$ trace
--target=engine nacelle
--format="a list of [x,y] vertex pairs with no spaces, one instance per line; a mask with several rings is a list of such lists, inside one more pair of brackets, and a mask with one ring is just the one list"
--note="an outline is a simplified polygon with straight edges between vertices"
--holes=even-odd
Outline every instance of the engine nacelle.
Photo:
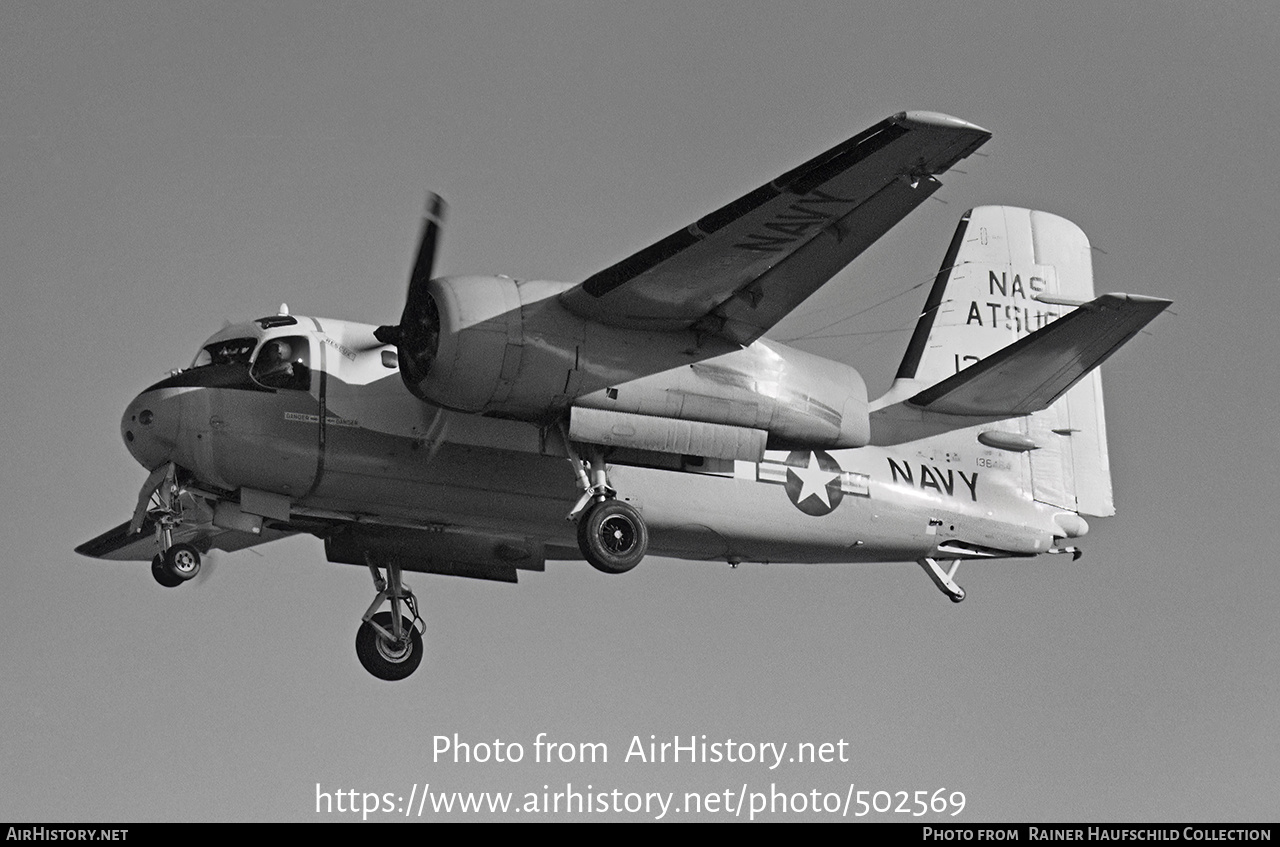
[[[630,380],[636,360],[641,356],[650,370],[668,370],[688,363],[696,343],[693,333],[655,333],[606,327],[585,320],[560,305],[558,295],[573,285],[568,283],[515,280],[505,277],[470,276],[437,278],[426,284],[427,296],[398,346],[402,380],[416,397],[451,410],[545,423],[563,412],[580,395]],[[729,352],[739,347],[715,341],[714,353]]]
[[[760,340],[743,349],[676,369],[632,381],[616,388],[584,395],[575,402],[575,407],[649,416],[678,421],[697,421],[764,432],[770,449],[845,448],[865,446],[871,440],[866,385],[858,372],[851,367],[771,341]],[[615,443],[625,445],[625,438]]]
[[420,330],[399,345],[399,360],[402,379],[413,394],[423,400],[454,410],[474,413],[487,412],[495,399],[501,395],[503,385],[516,375],[511,365],[518,366],[520,348],[523,342],[519,291],[514,281],[500,277],[454,277],[431,280],[427,285],[427,296],[419,319]]
[[[477,276],[439,278],[426,283],[427,296],[399,346],[400,373],[409,390],[420,399],[453,410],[544,423],[562,415],[569,406],[744,428],[766,433],[771,447],[857,447],[870,441],[865,383],[853,368],[769,341],[758,341],[745,349],[724,340],[697,337],[693,332],[650,332],[609,327],[583,319],[562,307],[557,296],[571,284]],[[636,371],[652,374],[635,380]]]

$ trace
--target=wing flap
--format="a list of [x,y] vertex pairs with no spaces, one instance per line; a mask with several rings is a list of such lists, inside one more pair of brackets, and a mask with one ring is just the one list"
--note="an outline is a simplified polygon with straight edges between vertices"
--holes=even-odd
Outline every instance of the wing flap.
[[649,330],[681,330],[702,322],[698,328],[743,343],[753,341],[941,186],[935,178],[987,140],[991,133],[961,120],[933,113],[903,112],[889,118],[647,248],[598,273],[562,295],[562,303],[577,314],[606,325]]
[[965,416],[1021,415],[1043,410],[1111,355],[1168,306],[1172,301],[1138,295],[1106,294],[1082,305],[1078,309],[910,398],[907,403],[935,412]]

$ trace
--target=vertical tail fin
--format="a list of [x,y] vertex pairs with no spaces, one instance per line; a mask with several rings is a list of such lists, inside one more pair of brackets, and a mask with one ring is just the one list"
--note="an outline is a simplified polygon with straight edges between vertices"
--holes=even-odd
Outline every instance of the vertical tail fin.
[[[1022,455],[1024,488],[1036,500],[1075,512],[1104,517],[1114,513],[1100,376],[1095,366],[1168,305],[1167,301],[1113,294],[1095,301],[1089,240],[1076,224],[1046,212],[992,205],[971,210],[961,220],[890,391],[875,406],[883,410],[895,403],[934,414],[932,438],[979,440],[990,448]],[[1069,319],[1045,328],[1083,304]],[[1026,396],[1023,407],[1009,400]],[[985,430],[977,435],[970,429],[979,424]]]
[[1044,326],[1071,310],[1064,303],[1082,303],[1094,297],[1090,243],[1081,229],[1066,219],[1044,212],[1004,206],[989,206],[972,209],[962,217],[898,372],[897,377],[931,386]]

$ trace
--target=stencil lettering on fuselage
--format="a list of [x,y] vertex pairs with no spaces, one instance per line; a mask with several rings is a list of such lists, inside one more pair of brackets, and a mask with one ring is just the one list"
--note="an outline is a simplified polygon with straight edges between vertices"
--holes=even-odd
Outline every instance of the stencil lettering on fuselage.
[[892,482],[896,483],[900,481],[923,490],[935,491],[939,494],[954,497],[970,496],[972,501],[977,502],[976,490],[978,486],[979,472],[975,470],[971,475],[962,470],[950,468],[944,469],[919,462],[914,466],[905,459],[900,463],[892,458],[888,458]]
[[336,341],[327,335],[319,335],[318,337],[321,343],[330,347],[338,352],[345,358],[353,362],[357,361],[357,352]]
[[810,516],[824,516],[835,510],[846,495],[870,497],[869,476],[843,470],[835,459],[824,451],[793,451],[781,462],[767,460],[758,464],[758,479],[763,482],[783,485],[789,499],[801,511]]
[[[318,424],[320,420],[318,415],[292,412],[284,412],[284,419],[288,421],[313,424]],[[331,416],[326,416],[325,423],[332,426],[355,427],[360,427],[359,420],[347,419]]]

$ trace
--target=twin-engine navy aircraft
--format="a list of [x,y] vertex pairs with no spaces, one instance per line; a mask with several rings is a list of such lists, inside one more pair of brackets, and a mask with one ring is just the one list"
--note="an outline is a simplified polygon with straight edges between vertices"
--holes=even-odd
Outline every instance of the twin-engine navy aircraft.
[[648,554],[727,563],[914,562],[956,603],[966,596],[954,580],[960,561],[1070,553],[1089,527],[1084,517],[1114,514],[1098,365],[1167,307],[1170,301],[1127,294],[1094,295],[1089,240],[1075,224],[1046,212],[1000,206],[976,207],[962,217],[889,392],[871,402],[858,370],[763,338],[768,330],[940,187],[937,177],[981,146],[991,133],[945,114],[903,111],[637,253],[575,284],[485,276],[431,276],[445,205],[431,196],[400,322],[381,327],[280,313],[225,327],[201,345],[192,364],[142,391],[125,410],[120,430],[130,452],[149,472],[129,521],[76,548],[92,558],[151,561],[154,580],[171,588],[194,578],[209,550],[235,551],[301,532],[322,538],[328,561],[369,567],[377,591],[355,637],[363,667],[380,679],[404,679],[421,663],[423,623],[403,570],[511,582],[551,560],[580,558],[611,575],[630,571]]

